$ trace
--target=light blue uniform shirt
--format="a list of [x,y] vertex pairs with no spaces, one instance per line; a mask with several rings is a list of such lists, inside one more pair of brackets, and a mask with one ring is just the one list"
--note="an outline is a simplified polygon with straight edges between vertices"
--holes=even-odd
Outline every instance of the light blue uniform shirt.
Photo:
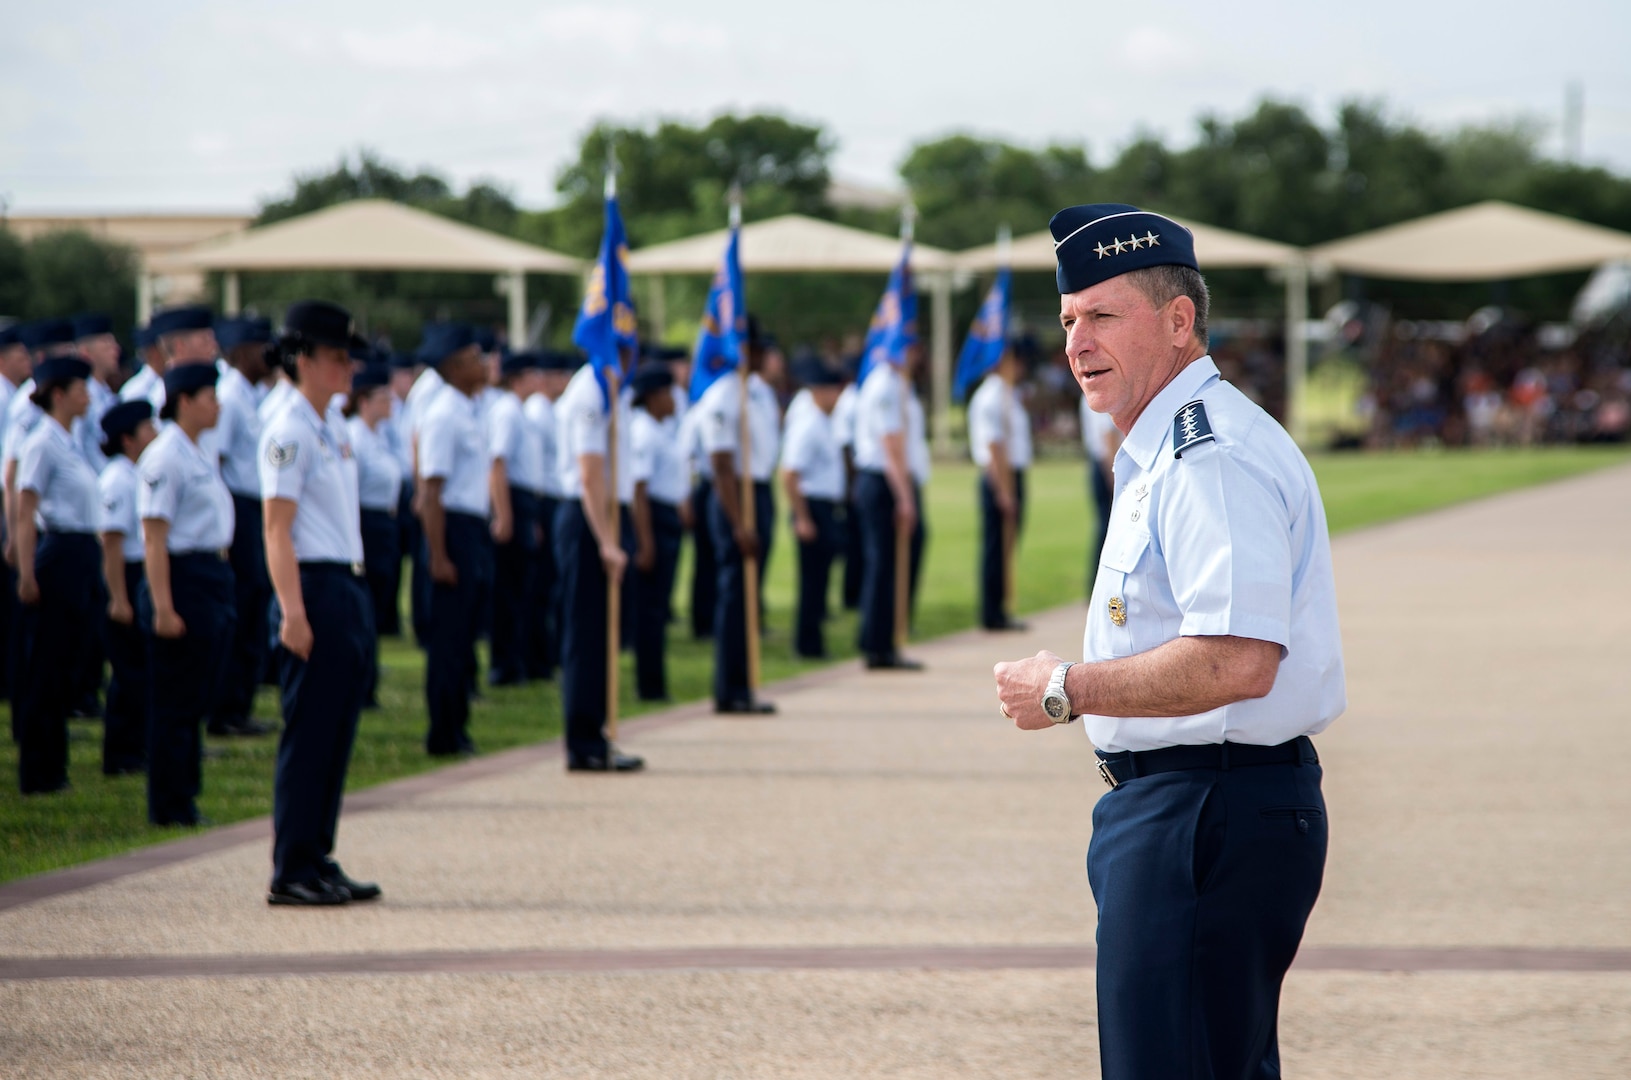
[[215,429],[214,447],[220,458],[220,470],[227,487],[235,495],[256,499],[261,498],[258,463],[262,424],[258,409],[259,401],[254,386],[236,369],[223,362],[218,365],[220,373],[216,392],[220,403],[220,418]]
[[406,427],[406,408],[404,403],[393,396],[390,414],[382,426],[381,431],[387,445],[398,463],[400,475],[405,478],[411,478],[413,467],[413,449],[411,437]]
[[267,420],[259,454],[260,483],[263,500],[286,499],[298,505],[290,533],[297,562],[362,563],[363,557],[360,518],[358,467],[349,429],[337,409],[320,419],[308,400],[297,391],[277,416]]
[[155,418],[164,401],[163,378],[150,367],[145,365],[122,385],[118,397],[120,401],[146,400],[153,404]]
[[385,433],[389,419],[381,421],[378,430],[370,429],[360,416],[352,416],[346,423],[357,465],[359,502],[362,509],[390,512],[394,514],[398,507],[402,474],[400,464],[390,448]]
[[[580,457],[589,454],[600,455],[609,474],[611,462],[607,457],[610,425],[609,413],[591,365],[585,364],[573,376],[554,407],[557,430],[557,471],[564,498],[580,499],[582,495]],[[634,483],[631,462],[631,415],[626,401],[620,396],[616,404],[618,410],[618,469],[617,500],[627,506],[632,502]]]
[[17,491],[34,491],[40,497],[36,521],[41,529],[49,531],[94,534],[96,530],[99,501],[96,475],[84,458],[69,432],[53,418],[42,416],[21,447],[16,476]]
[[790,404],[787,414],[781,464],[783,471],[797,473],[800,488],[805,498],[838,501],[843,499],[845,492],[845,473],[841,447],[836,436],[832,417],[822,412],[807,391],[801,391]]
[[504,461],[508,483],[536,495],[546,494],[546,464],[543,433],[538,426],[527,420],[522,400],[513,392],[501,391],[488,410],[486,420],[493,457]]
[[236,519],[230,494],[221,478],[217,462],[208,457],[208,451],[190,440],[178,425],[168,423],[138,459],[137,470],[141,482],[137,494],[137,513],[142,520],[166,520],[170,525],[166,548],[170,553],[219,552],[231,546]]
[[449,387],[435,395],[418,423],[418,456],[420,476],[426,480],[441,478],[444,482],[440,499],[446,511],[487,518],[490,511],[490,472],[492,456],[489,440],[483,426],[479,396],[471,398]]
[[990,465],[992,443],[1002,444],[1010,465],[1016,469],[1028,468],[1032,460],[1032,444],[1030,418],[1016,391],[994,373],[986,377],[969,401],[967,413],[970,449],[974,464],[983,470]]
[[126,563],[143,563],[145,556],[143,536],[137,511],[137,496],[139,480],[135,464],[123,454],[116,454],[111,458],[98,479],[100,502],[97,531],[101,533],[115,533],[121,535],[121,550]]
[[1093,662],[1140,654],[1181,636],[1239,636],[1277,643],[1283,658],[1270,694],[1192,716],[1161,718],[1084,717],[1086,733],[1098,748],[1110,752],[1229,741],[1270,746],[1324,730],[1346,707],[1345,682],[1325,513],[1314,476],[1298,447],[1276,422],[1219,375],[1209,356],[1185,367],[1141,414],[1115,457],[1115,497],[1084,635],[1084,658]]
[[0,470],[19,459],[23,445],[44,415],[43,411],[31,401],[31,396],[35,388],[34,380],[29,379],[22,384],[8,402],[6,409],[4,445],[0,447]]
[[559,499],[564,493],[557,459],[558,451],[555,403],[542,393],[537,393],[527,399],[523,407],[523,417],[534,429],[540,440],[543,464],[543,495]]
[[[697,428],[705,455],[730,452],[737,475],[741,474],[740,427],[741,379],[734,373],[717,379],[696,402]],[[773,475],[780,449],[781,421],[779,405],[774,392],[758,373],[750,373],[747,379],[748,399],[749,470],[754,481],[769,481]]]
[[636,484],[643,482],[647,485],[647,497],[653,501],[676,506],[688,497],[690,485],[689,465],[680,446],[680,423],[673,415],[660,422],[641,407],[632,410],[630,438],[632,478]]
[[881,472],[886,471],[883,437],[905,430],[907,467],[910,474],[920,485],[929,482],[930,467],[925,418],[921,403],[915,394],[909,391],[901,371],[889,363],[878,363],[867,375],[856,397],[854,451],[856,468]]
[[73,432],[82,454],[94,472],[99,474],[109,461],[101,446],[102,433],[100,423],[107,410],[117,403],[118,397],[102,382],[94,377],[87,380],[87,386],[90,402],[86,413],[75,420]]
[[256,410],[262,426],[262,442],[266,426],[291,404],[294,398],[300,395],[293,382],[280,377],[261,399]]

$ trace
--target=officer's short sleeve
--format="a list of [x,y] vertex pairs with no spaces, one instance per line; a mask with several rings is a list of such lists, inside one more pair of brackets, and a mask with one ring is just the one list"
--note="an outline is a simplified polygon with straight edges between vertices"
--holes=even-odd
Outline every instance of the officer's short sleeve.
[[522,417],[520,409],[507,402],[492,410],[489,416],[489,453],[492,458],[510,463],[520,456],[522,449]]
[[458,434],[457,425],[442,415],[442,410],[432,408],[422,420],[419,427],[419,473],[425,479],[447,479],[451,474],[457,452]]
[[288,423],[278,422],[269,426],[261,441],[257,466],[263,500],[284,499],[298,503],[303,493],[306,476],[313,463],[312,459],[315,448],[308,442],[299,438],[297,432]]
[[1179,633],[1184,636],[1238,636],[1274,642],[1285,648],[1289,646],[1293,571],[1289,509],[1270,475],[1242,459],[1247,448],[1209,442],[1189,449],[1169,469],[1162,491],[1157,530],[1172,593],[1183,614]]
[[632,422],[630,434],[630,479],[635,483],[649,483],[655,471],[656,441],[662,435],[656,424],[640,421]]
[[781,464],[784,470],[802,474],[811,466],[814,446],[812,434],[813,426],[806,417],[800,416],[788,424],[782,448]]
[[871,429],[882,435],[897,434],[904,428],[903,401],[900,379],[893,374],[885,372],[875,378],[870,376],[864,385],[858,405],[868,414]]
[[133,508],[132,503],[133,493],[127,484],[121,483],[112,469],[107,469],[99,480],[99,506],[97,520],[97,532],[125,534],[129,531]]
[[597,455],[603,457],[608,453],[609,438],[607,413],[598,403],[587,400],[574,400],[567,406],[565,417],[557,415],[557,423],[564,423],[567,449],[574,460],[585,455]]
[[179,495],[177,478],[169,474],[161,457],[140,465],[138,469],[137,504],[138,515],[141,520],[157,519],[168,522],[173,521],[179,500]]
[[16,486],[19,491],[31,491],[41,495],[49,482],[51,469],[49,456],[44,438],[27,440],[20,449],[16,477]]
[[739,400],[735,393],[735,386],[722,385],[722,381],[706,392],[699,404],[699,433],[703,449],[707,454],[722,453],[735,453],[739,444]]
[[968,414],[969,443],[983,452],[991,443],[1002,441],[1001,404],[1001,396],[990,391],[986,383],[970,399]]

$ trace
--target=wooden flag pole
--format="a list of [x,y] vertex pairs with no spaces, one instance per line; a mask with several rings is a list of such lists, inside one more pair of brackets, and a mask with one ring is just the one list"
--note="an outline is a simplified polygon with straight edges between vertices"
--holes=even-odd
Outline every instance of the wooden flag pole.
[[[749,419],[749,383],[746,356],[747,344],[743,343],[741,360],[738,365],[739,381],[739,462],[740,504],[743,523],[748,531],[757,534],[755,487],[751,469],[751,433]],[[760,628],[758,555],[756,551],[743,553],[744,591],[747,672],[749,689],[756,695],[760,685]]]
[[[607,573],[606,578],[606,733],[608,741],[608,767],[610,767],[618,734],[619,702],[619,679],[621,644],[621,581],[618,575]],[[607,516],[614,542],[621,543],[621,513],[618,495],[618,417],[620,401],[620,373],[608,371],[609,412],[607,458],[608,463]]]

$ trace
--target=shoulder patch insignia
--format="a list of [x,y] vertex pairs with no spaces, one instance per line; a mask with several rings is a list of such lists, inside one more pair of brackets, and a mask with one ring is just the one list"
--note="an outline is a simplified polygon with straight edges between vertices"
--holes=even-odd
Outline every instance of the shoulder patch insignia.
[[268,463],[275,468],[281,469],[291,466],[296,459],[299,446],[296,442],[281,444],[274,439],[268,441],[266,454]]
[[155,491],[164,484],[166,477],[163,473],[153,472],[147,472],[142,475],[142,479],[149,489]]
[[1216,440],[1203,403],[1200,399],[1184,405],[1175,415],[1173,433],[1174,457],[1180,459],[1185,451],[1199,444]]

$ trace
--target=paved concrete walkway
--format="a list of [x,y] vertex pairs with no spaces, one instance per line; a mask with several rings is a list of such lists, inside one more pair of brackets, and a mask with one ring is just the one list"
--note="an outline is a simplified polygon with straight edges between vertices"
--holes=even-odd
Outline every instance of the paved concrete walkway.
[[[1096,1075],[1091,902],[1083,866],[1092,803],[1103,789],[1080,728],[1021,734],[996,717],[989,665],[1043,647],[1078,652],[1081,607],[1041,616],[1027,636],[965,635],[919,647],[928,674],[868,675],[851,666],[779,689],[780,717],[766,721],[715,718],[693,707],[628,726],[624,742],[652,763],[643,777],[566,775],[553,748],[527,748],[368,792],[350,801],[340,853],[351,872],[383,883],[386,900],[333,911],[270,910],[261,900],[268,868],[267,824],[257,822],[0,890],[0,1077],[183,1076],[1049,1077]],[[1287,1075],[1333,1077],[1623,1077],[1631,1074],[1631,599],[1631,469],[1619,469],[1347,536],[1335,545],[1352,707],[1320,742],[1334,827],[1327,886],[1285,996],[1282,1037]]]

